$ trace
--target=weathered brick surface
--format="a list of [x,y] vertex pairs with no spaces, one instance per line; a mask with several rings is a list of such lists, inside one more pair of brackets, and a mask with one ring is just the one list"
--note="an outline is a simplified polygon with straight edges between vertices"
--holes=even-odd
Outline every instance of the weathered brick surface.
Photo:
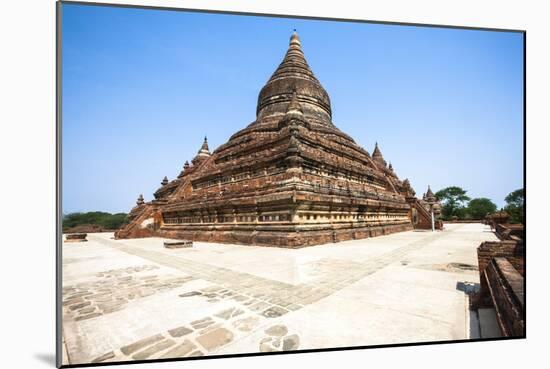
[[520,224],[497,224],[495,227],[496,235],[502,240],[521,239],[522,241],[525,237],[525,232],[524,225]]
[[[474,308],[486,307],[490,306],[494,307],[497,314],[497,320],[503,335],[521,337],[525,335],[524,288],[525,260],[525,250],[524,241],[513,235],[510,240],[500,241],[485,241],[477,248],[480,277],[480,290],[471,303]],[[497,223],[497,227],[502,226]]]
[[523,242],[511,241],[487,241],[482,243],[477,250],[480,275],[482,273],[490,262],[492,258],[499,257],[505,257],[522,276],[524,275],[524,269],[525,255]]
[[525,335],[524,289],[524,281],[523,277],[505,257],[494,257],[486,268],[482,276],[485,281],[491,296],[492,301],[496,311],[497,320],[503,335],[508,337],[512,336],[517,337],[521,337]]
[[74,233],[70,234],[67,234],[66,237],[66,242],[85,242],[87,241],[86,236],[87,238],[87,234],[85,233]]
[[492,229],[495,229],[498,224],[504,224],[508,222],[509,217],[510,217],[508,213],[504,211],[498,211],[498,212],[491,214],[487,215],[486,219],[486,223],[491,226]]

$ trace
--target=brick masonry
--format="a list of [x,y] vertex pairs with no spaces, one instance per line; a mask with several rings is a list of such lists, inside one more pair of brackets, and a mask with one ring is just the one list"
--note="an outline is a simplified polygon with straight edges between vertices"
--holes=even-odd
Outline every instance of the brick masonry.
[[512,265],[505,257],[497,257],[492,259],[482,276],[485,280],[490,292],[491,298],[496,311],[497,321],[504,336],[511,337],[521,337],[525,336],[524,286],[524,278]]
[[[525,245],[523,240],[510,232],[510,228],[502,224],[496,224],[496,233],[501,232],[500,238],[504,233],[508,239],[501,241],[491,241],[483,242],[477,249],[480,278],[480,291],[473,299],[472,304],[474,308],[489,307],[494,307],[501,332],[504,336],[525,337],[525,329],[524,291],[525,263]],[[523,231],[523,226],[513,227],[516,233],[521,235]]]

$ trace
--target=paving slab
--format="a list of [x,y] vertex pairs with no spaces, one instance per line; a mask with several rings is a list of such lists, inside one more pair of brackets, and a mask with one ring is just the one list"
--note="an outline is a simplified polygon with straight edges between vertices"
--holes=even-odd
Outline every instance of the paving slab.
[[480,224],[453,224],[438,232],[409,231],[375,238],[348,241],[293,250],[276,248],[196,242],[190,249],[165,249],[163,238],[114,240],[112,233],[88,234],[88,243],[63,243],[63,329],[67,360],[71,364],[162,358],[404,343],[466,339],[495,334],[490,326],[479,330],[482,321],[490,321],[490,313],[482,312],[479,318],[469,311],[465,287],[479,284],[476,249],[482,241],[497,239],[488,227]]

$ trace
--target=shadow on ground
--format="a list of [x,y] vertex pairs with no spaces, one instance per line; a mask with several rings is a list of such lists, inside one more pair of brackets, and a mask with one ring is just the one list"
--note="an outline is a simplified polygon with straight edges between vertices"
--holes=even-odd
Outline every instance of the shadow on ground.
[[479,283],[467,282],[457,282],[456,287],[456,289],[463,292],[468,295],[471,295],[479,291],[480,286]]

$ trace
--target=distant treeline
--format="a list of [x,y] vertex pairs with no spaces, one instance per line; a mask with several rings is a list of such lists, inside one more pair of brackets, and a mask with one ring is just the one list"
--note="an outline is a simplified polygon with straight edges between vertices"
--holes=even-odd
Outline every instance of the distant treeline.
[[[497,206],[489,198],[477,198],[471,199],[467,194],[468,191],[456,186],[451,186],[436,192],[435,196],[441,202],[442,208],[441,218],[444,220],[483,220],[487,215],[497,211]],[[510,216],[509,223],[524,223],[524,205],[525,197],[523,189],[519,189],[512,192],[505,197],[506,206],[500,210],[506,211]]]
[[128,223],[128,217],[126,213],[118,213],[114,214],[96,211],[97,212],[89,212],[83,213],[79,212],[71,213],[64,215],[62,221],[63,231],[80,226],[98,226],[103,229],[108,230],[115,230]]

